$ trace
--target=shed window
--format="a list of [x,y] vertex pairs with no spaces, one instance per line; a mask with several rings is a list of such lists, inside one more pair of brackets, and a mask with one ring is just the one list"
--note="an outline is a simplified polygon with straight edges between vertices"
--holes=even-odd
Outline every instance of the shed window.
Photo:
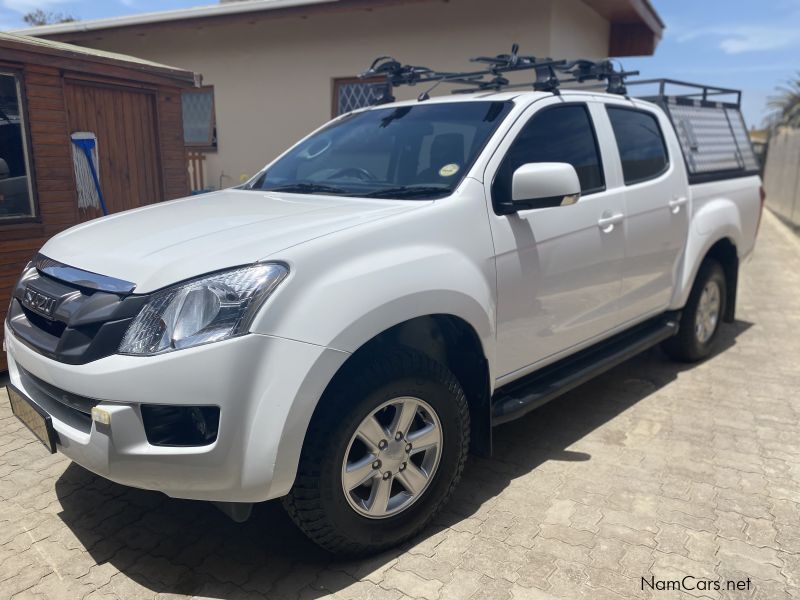
[[185,145],[194,149],[209,151],[217,149],[217,143],[214,94],[214,86],[206,86],[198,89],[183,91],[182,96],[183,124]]
[[333,113],[334,117],[362,108],[375,105],[377,101],[390,94],[390,87],[384,78],[340,78],[333,80]]
[[0,222],[35,217],[35,212],[30,177],[30,165],[20,82],[14,74],[0,72]]

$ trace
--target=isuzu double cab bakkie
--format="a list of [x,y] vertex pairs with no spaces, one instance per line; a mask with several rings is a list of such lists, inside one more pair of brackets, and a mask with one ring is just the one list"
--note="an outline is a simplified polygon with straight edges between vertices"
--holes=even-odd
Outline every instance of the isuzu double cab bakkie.
[[451,496],[469,452],[490,452],[492,426],[516,418],[648,347],[661,343],[671,357],[694,362],[711,354],[722,323],[733,320],[739,264],[753,251],[762,205],[757,167],[737,104],[705,100],[708,90],[689,96],[659,96],[655,102],[590,90],[554,91],[491,90],[378,105],[341,116],[309,135],[241,187],[163,203],[90,221],[52,237],[30,263],[16,286],[5,326],[12,410],[46,444],[96,474],[128,486],[160,491],[172,497],[213,501],[236,519],[246,518],[253,503],[283,497],[290,516],[315,542],[333,552],[358,553],[394,545],[420,531]]

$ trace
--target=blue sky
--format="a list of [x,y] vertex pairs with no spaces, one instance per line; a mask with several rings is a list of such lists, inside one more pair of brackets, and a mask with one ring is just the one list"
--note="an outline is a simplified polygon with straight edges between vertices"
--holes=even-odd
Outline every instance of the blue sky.
[[[639,69],[645,78],[668,77],[744,89],[744,110],[748,125],[760,125],[766,113],[766,101],[776,87],[800,71],[800,0],[654,0],[654,4],[667,25],[666,33],[654,57],[622,60],[627,69]],[[213,2],[200,0],[0,0],[0,30],[23,26],[22,14],[37,8],[70,13],[79,18],[86,19],[187,7]]]
[[768,97],[774,94],[775,87],[784,83],[793,76],[800,76],[800,0],[655,0],[653,3],[667,25],[665,35],[653,57],[622,60],[626,69],[639,69],[643,78],[665,77],[711,84],[743,90],[743,107],[748,126],[759,126],[767,113],[766,104]]

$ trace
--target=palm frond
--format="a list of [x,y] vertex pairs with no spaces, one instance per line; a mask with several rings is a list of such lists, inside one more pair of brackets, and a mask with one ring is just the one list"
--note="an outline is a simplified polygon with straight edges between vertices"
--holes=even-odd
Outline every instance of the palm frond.
[[793,79],[780,86],[776,90],[776,95],[769,97],[767,104],[772,111],[768,120],[775,125],[781,125],[795,127],[800,127],[800,71],[794,79]]

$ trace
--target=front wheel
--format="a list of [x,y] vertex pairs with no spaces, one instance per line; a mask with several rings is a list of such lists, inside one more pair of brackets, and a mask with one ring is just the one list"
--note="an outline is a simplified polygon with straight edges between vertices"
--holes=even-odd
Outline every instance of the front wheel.
[[682,312],[678,334],[664,342],[663,349],[674,359],[687,362],[694,362],[706,358],[712,353],[726,307],[726,296],[727,288],[724,270],[716,260],[706,259],[700,267],[686,305]]
[[307,433],[295,484],[283,503],[295,523],[317,544],[336,554],[360,554],[377,551],[401,543],[424,528],[449,498],[461,475],[469,447],[469,416],[467,402],[459,383],[448,369],[421,353],[408,349],[400,349],[374,358],[340,378],[324,396]]

